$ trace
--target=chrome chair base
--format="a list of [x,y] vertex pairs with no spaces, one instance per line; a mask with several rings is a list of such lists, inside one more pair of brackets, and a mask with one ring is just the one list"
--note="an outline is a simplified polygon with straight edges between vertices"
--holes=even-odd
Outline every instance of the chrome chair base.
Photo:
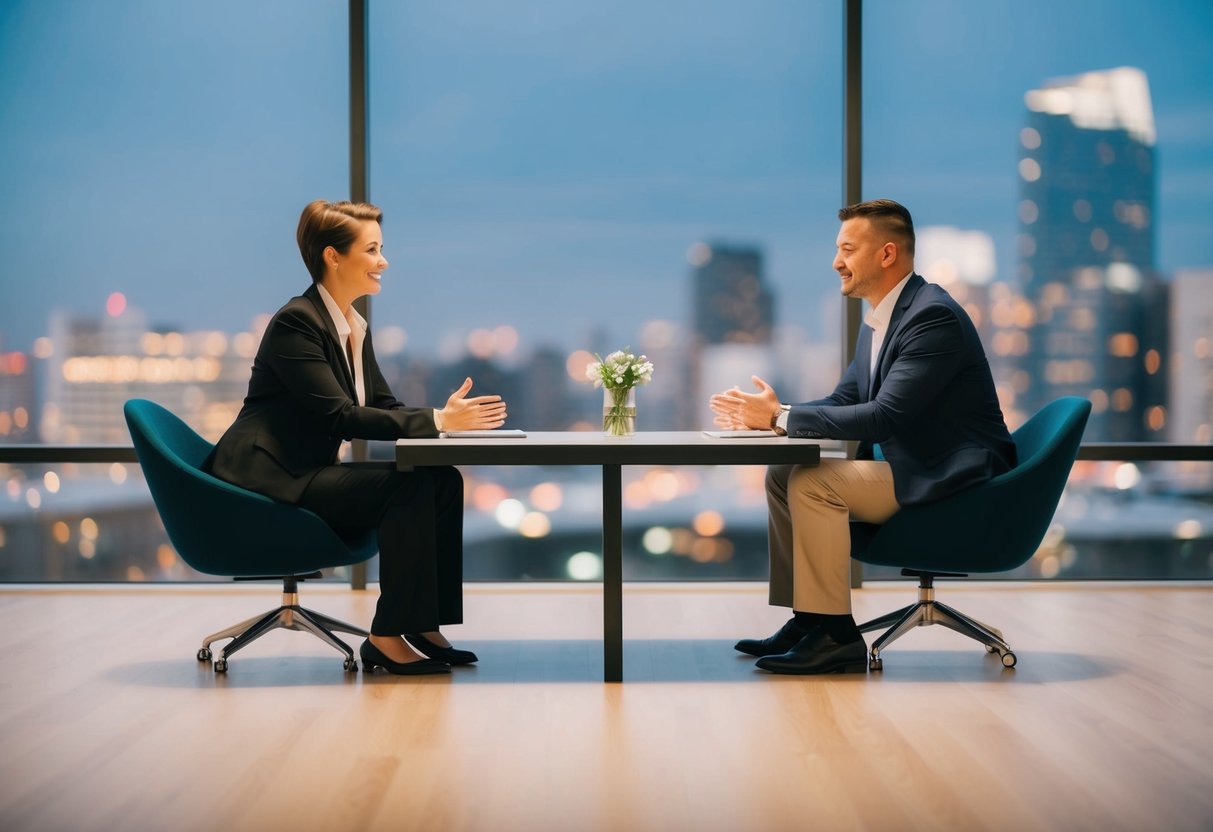
[[905,569],[901,574],[919,577],[919,597],[916,603],[879,617],[858,626],[861,632],[869,632],[888,627],[886,631],[873,642],[869,652],[869,670],[881,671],[884,664],[880,654],[888,645],[915,627],[940,624],[982,643],[988,652],[998,654],[1004,667],[1010,668],[1015,666],[1017,658],[1004,639],[1001,631],[935,600],[933,582],[936,577],[965,577],[956,573],[932,573]]
[[197,654],[198,661],[209,661],[214,657],[210,646],[213,642],[227,638],[231,639],[214,662],[214,672],[226,673],[228,657],[272,630],[285,629],[310,632],[345,655],[344,670],[354,673],[358,668],[353,649],[334,634],[334,631],[368,637],[368,631],[299,605],[298,600],[297,582],[307,577],[319,577],[319,573],[302,576],[283,576],[284,587],[281,606],[267,613],[253,617],[205,637]]

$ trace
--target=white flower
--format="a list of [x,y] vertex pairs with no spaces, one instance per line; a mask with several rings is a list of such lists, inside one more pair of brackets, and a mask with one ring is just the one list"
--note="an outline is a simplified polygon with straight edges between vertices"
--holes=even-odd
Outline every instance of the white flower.
[[605,358],[596,355],[597,361],[586,365],[586,376],[595,386],[626,390],[638,385],[647,383],[652,379],[653,365],[645,355],[636,355],[625,350],[618,350],[608,354]]

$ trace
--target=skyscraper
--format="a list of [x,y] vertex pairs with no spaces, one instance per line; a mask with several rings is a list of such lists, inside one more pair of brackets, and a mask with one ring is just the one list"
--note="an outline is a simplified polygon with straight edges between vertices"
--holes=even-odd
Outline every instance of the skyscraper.
[[1017,351],[1027,381],[1017,398],[1016,409],[1032,412],[1060,394],[1090,397],[1095,407],[1086,435],[1090,440],[1137,441],[1163,437],[1166,378],[1161,359],[1166,355],[1167,288],[1154,269],[1155,130],[1147,78],[1139,69],[1125,67],[1052,81],[1026,94],[1027,126],[1020,132],[1019,283],[1028,307],[1018,322],[1024,335]]
[[762,251],[756,247],[700,243],[693,244],[687,254],[692,269],[691,388],[695,393],[690,421],[681,426],[692,429],[709,425],[712,419],[706,403],[710,394],[737,384],[749,388],[749,375],[755,373],[771,381],[774,358],[771,347],[774,320],[773,311],[774,300],[764,278]]
[[253,333],[241,333],[231,338],[217,331],[182,332],[149,327],[142,311],[128,307],[120,313],[93,318],[56,311],[50,323],[49,342],[53,345],[45,362],[45,403],[41,409],[39,431],[43,442],[71,444],[122,444],[130,440],[123,416],[123,403],[129,398],[149,398],[174,411],[206,438],[215,441],[236,417],[247,389],[249,370],[259,337]]
[[764,281],[762,251],[756,247],[696,243],[687,254],[693,269],[693,333],[698,344],[766,344],[770,343],[773,320],[773,298]]
[[1177,443],[1210,443],[1213,439],[1213,268],[1178,271],[1172,282],[1173,299],[1171,324],[1172,352],[1169,367],[1172,383],[1172,396],[1167,420],[1170,440]]
[[995,242],[987,233],[948,226],[928,226],[916,230],[915,269],[927,280],[944,287],[965,309],[984,340],[988,340],[989,320],[986,313],[989,303],[990,285],[996,274]]
[[34,442],[38,441],[33,367],[27,355],[20,352],[0,352],[0,442],[11,443]]

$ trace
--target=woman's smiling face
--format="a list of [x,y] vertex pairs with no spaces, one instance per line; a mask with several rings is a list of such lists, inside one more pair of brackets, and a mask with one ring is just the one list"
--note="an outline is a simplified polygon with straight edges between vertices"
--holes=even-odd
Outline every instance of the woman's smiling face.
[[383,255],[382,231],[379,223],[372,220],[359,221],[359,232],[346,255],[331,249],[336,261],[330,260],[330,275],[338,292],[344,297],[354,298],[378,294],[381,288],[382,273],[388,268],[389,263]]

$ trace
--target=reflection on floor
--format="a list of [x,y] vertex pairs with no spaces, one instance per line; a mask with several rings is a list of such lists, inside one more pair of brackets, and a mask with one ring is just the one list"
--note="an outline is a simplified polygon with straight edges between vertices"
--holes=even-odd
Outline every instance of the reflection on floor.
[[[588,585],[470,585],[465,624],[446,631],[456,644],[476,650],[482,662],[446,676],[411,679],[343,673],[339,654],[306,634],[276,631],[235,656],[223,677],[193,658],[201,636],[277,603],[273,586],[183,586],[5,587],[0,597],[0,829],[415,829],[526,830],[955,829],[1207,829],[1213,826],[1213,702],[1213,587],[1205,584],[948,584],[939,589],[939,599],[1002,628],[1021,662],[1009,671],[974,643],[939,627],[914,630],[885,652],[884,673],[824,678],[772,677],[732,650],[735,638],[768,634],[783,621],[756,584],[629,584],[625,591],[625,683],[603,685],[600,593]],[[376,594],[307,584],[302,602],[338,618],[367,623]],[[857,618],[870,618],[913,600],[913,585],[871,584],[854,594]]]

